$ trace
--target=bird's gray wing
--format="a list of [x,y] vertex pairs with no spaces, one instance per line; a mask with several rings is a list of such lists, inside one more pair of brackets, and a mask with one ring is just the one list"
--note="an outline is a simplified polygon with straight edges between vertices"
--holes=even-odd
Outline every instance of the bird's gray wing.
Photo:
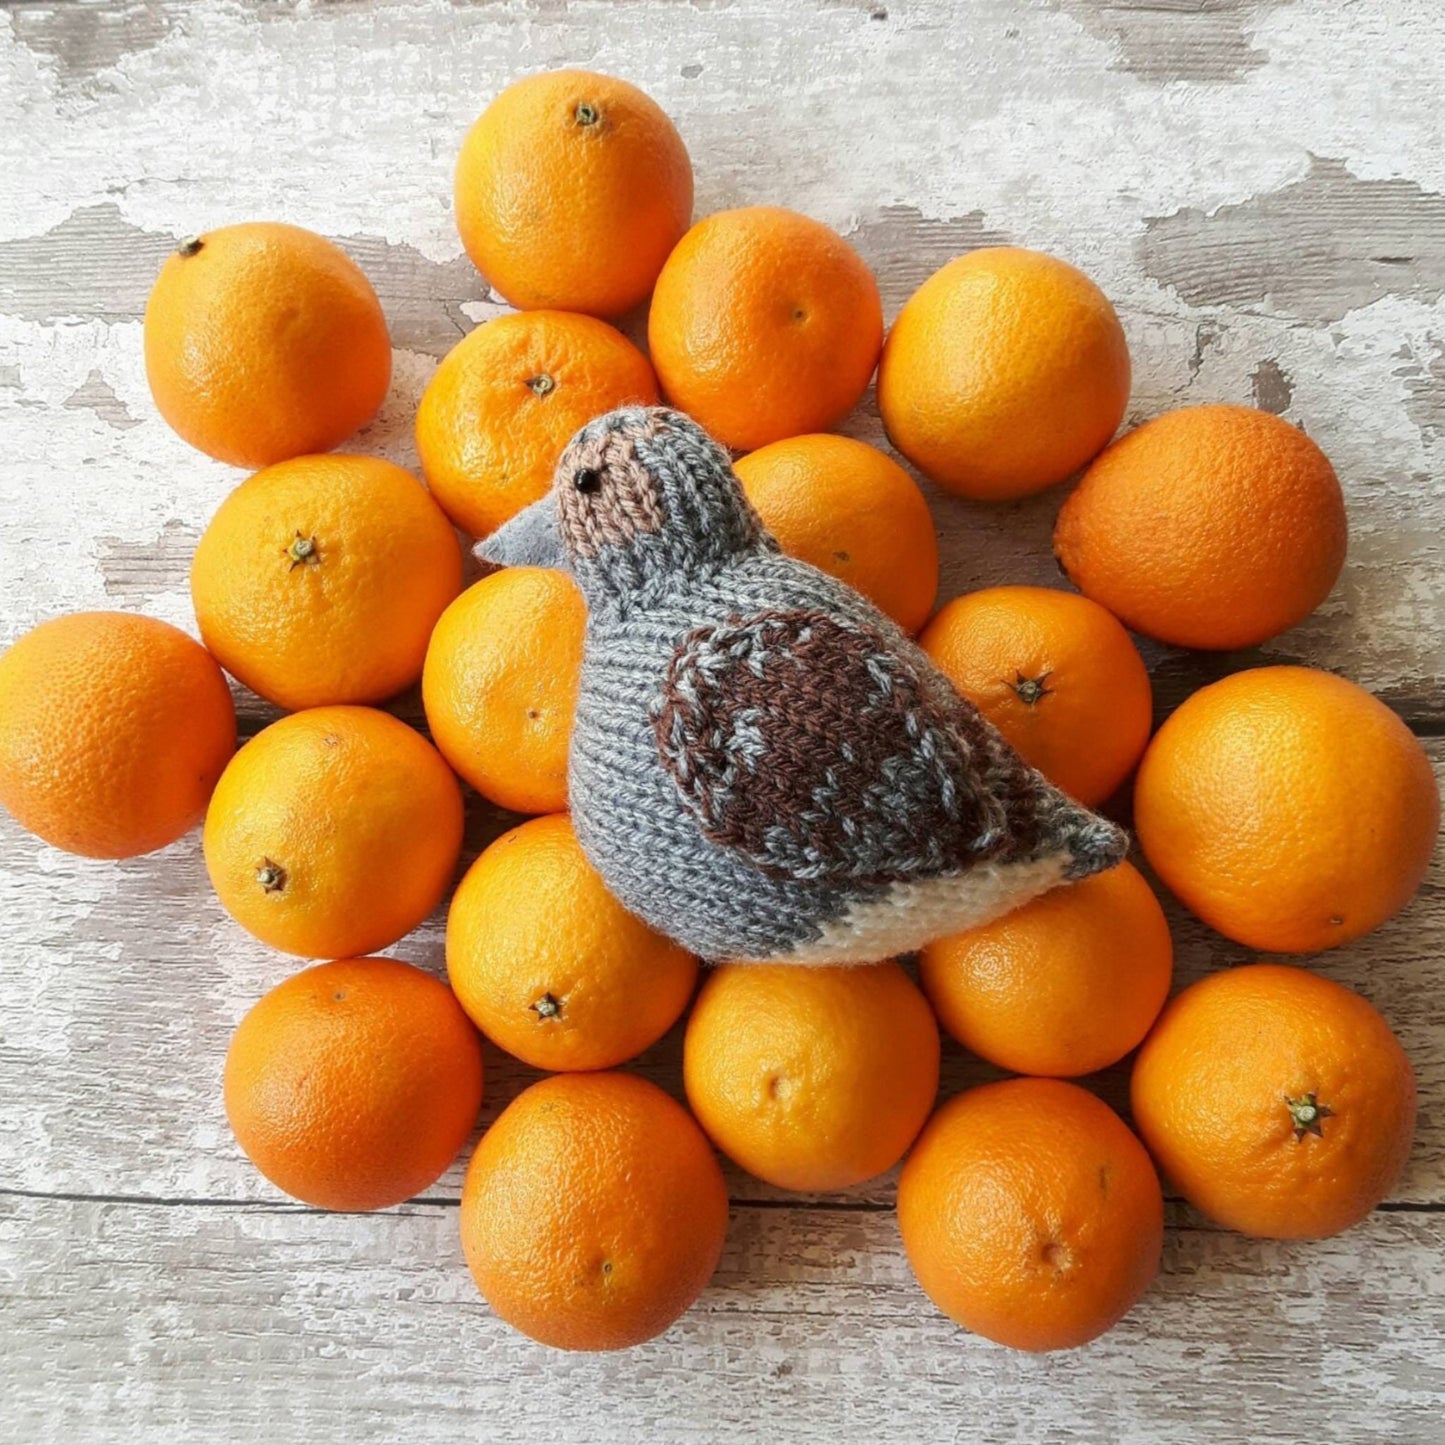
[[692,630],[679,642],[651,715],[660,757],[704,834],[719,846],[737,850],[769,875],[880,884],[958,871],[1020,843],[998,770],[1028,773],[971,706],[926,684],[923,659],[874,628],[814,609],[763,611]]

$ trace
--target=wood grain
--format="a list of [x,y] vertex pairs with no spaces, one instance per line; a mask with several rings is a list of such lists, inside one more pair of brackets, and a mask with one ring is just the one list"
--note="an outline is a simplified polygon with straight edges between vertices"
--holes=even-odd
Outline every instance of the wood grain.
[[[342,0],[338,3],[0,0],[0,644],[57,610],[101,606],[144,610],[190,628],[187,572],[196,537],[238,474],[187,449],[155,416],[144,380],[139,322],[158,263],[179,237],[234,220],[277,216],[336,237],[372,276],[391,320],[396,378],[382,414],[351,445],[414,467],[411,415],[436,362],[467,330],[503,309],[460,251],[450,217],[449,170],[461,133],[490,95],[515,75],[568,63],[626,74],[676,117],[698,168],[698,213],[751,202],[797,206],[847,234],[877,272],[889,316],[938,264],[981,244],[1038,245],[1083,265],[1118,305],[1136,362],[1129,424],[1176,405],[1219,400],[1253,403],[1305,427],[1337,463],[1351,512],[1351,556],[1336,593],[1310,622],[1253,653],[1207,658],[1146,645],[1161,716],[1200,683],[1240,666],[1295,659],[1349,674],[1401,710],[1445,773],[1445,114],[1438,101],[1445,8],[1415,0],[979,0],[709,0],[593,0]],[[193,837],[151,858],[114,866],[61,856],[0,820],[0,1441],[196,1440],[798,1441],[1436,1442],[1445,1401],[1445,1122],[1445,865],[1399,919],[1313,965],[1367,994],[1393,1023],[1416,1064],[1425,1105],[1412,1162],[1389,1203],[1356,1232],[1316,1245],[1246,1242],[1171,1204],[1164,1273],[1143,1304],[1105,1341],[1060,1358],[1016,1357],[952,1328],[918,1294],[896,1242],[892,1176],[835,1196],[785,1196],[730,1168],[733,1223],[721,1271],[696,1308],[656,1343],[615,1358],[558,1357],[501,1328],[476,1298],[456,1248],[457,1167],[421,1200],[378,1216],[328,1216],[282,1201],[239,1156],[219,1109],[220,1066],[235,1021],[294,964],[249,941],[214,904]],[[1008,507],[969,506],[927,490],[943,542],[943,596],[1002,581],[1060,585],[1048,541],[1063,489]],[[1179,985],[1247,956],[1170,905]],[[535,1074],[490,1050],[484,1123]],[[392,952],[440,972],[443,920],[435,917]],[[634,1066],[679,1093],[677,1031]],[[468,857],[514,821],[471,800]],[[950,1046],[944,1094],[992,1075]],[[871,396],[845,429],[883,443]],[[276,714],[238,693],[246,733]],[[1089,1082],[1122,1106],[1124,1070]],[[393,710],[419,722],[414,695]]]
[[1440,1215],[1384,1214],[1342,1239],[1304,1246],[1250,1241],[1186,1223],[1170,1228],[1160,1280],[1117,1330],[1084,1350],[1044,1358],[1013,1354],[960,1331],[932,1310],[908,1274],[890,1213],[735,1207],[722,1266],[694,1309],[660,1339],[618,1356],[558,1357],[501,1326],[476,1298],[460,1258],[455,1210],[430,1204],[372,1216],[337,1218],[279,1208],[14,1200],[0,1201],[0,1278],[19,1278],[6,1292],[8,1426],[16,1438],[197,1441],[274,1438],[318,1440],[549,1442],[746,1440],[816,1442],[1121,1440],[1196,1445],[1207,1440],[1435,1443],[1445,1379],[1445,1312],[1438,1267],[1445,1229]]

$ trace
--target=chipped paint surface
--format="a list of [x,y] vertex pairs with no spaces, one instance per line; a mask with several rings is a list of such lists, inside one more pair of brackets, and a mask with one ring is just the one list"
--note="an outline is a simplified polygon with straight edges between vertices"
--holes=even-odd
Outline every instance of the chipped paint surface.
[[1110,67],[1153,82],[1190,81],[1218,85],[1241,81],[1270,60],[1255,34],[1261,6],[1258,0],[1056,0],[1060,8],[1072,16],[1090,33],[1108,41],[1115,55]]
[[1445,288],[1445,196],[1405,179],[1371,180],[1354,176],[1342,162],[1311,157],[1308,173],[1298,181],[1206,214],[1193,207],[1147,219],[1139,250],[1142,269],[1192,304],[1254,309],[1319,327],[1338,321],[1388,296],[1414,299],[1432,308]]
[[[698,213],[749,202],[794,205],[845,231],[876,271],[890,317],[925,275],[962,250],[1007,243],[1049,248],[1089,270],[1119,306],[1136,362],[1130,424],[1177,405],[1223,400],[1258,405],[1305,427],[1337,464],[1350,503],[1352,550],[1341,586],[1315,618],[1243,661],[1301,659],[1357,677],[1428,732],[1445,724],[1445,108],[1439,103],[1445,8],[1428,0],[494,0],[11,2],[0,8],[0,643],[65,607],[141,608],[189,628],[188,560],[199,532],[239,474],[188,449],[157,420],[143,376],[140,321],[155,269],[180,237],[243,218],[278,217],[333,235],[374,278],[392,325],[396,374],[381,416],[350,445],[414,467],[411,415],[437,360],[468,329],[502,310],[462,253],[450,217],[450,169],[461,134],[488,98],[514,76],[567,63],[614,71],[645,85],[676,119],[698,167]],[[0,1312],[9,1369],[0,1414],[22,1439],[265,1439],[287,1417],[292,1439],[674,1440],[1166,1440],[1433,1440],[1445,1394],[1438,1259],[1445,1237],[1445,1117],[1427,1109],[1395,1212],[1332,1244],[1307,1248],[1237,1240],[1174,1208],[1163,1279],[1119,1333],[1089,1350],[1045,1361],[1009,1357],[944,1324],[910,1282],[889,1215],[893,1177],[823,1201],[794,1202],[730,1170],[735,1222],[722,1273],[697,1310],[655,1345],[612,1360],[558,1359],[501,1330],[475,1300],[456,1255],[457,1167],[421,1203],[377,1218],[326,1218],[284,1205],[241,1159],[218,1110],[217,1082],[228,1036],[246,1007],[291,966],[240,934],[208,894],[197,839],[120,867],[61,857],[1,820],[0,1098],[26,1104],[0,1110]],[[1428,1099],[1445,1089],[1445,882],[1440,864],[1408,913],[1320,965],[1373,998],[1402,1033]],[[943,544],[943,595],[1003,581],[1061,585],[1049,548],[1058,492],[999,508],[931,496]],[[1173,910],[1181,983],[1245,955]],[[1162,705],[1240,660],[1195,657],[1147,647]],[[490,1051],[487,1119],[534,1076]],[[443,919],[436,917],[394,951],[440,972]],[[675,1033],[638,1066],[677,1092],[680,1048]],[[476,808],[469,823],[473,853],[508,820]],[[950,1049],[946,1091],[989,1075]],[[847,429],[882,444],[871,400]],[[1098,1087],[1122,1104],[1126,1080],[1116,1069]]]
[[1251,374],[1252,405],[1262,410],[1279,416],[1287,411],[1293,398],[1294,387],[1291,379],[1274,358],[1264,358]]

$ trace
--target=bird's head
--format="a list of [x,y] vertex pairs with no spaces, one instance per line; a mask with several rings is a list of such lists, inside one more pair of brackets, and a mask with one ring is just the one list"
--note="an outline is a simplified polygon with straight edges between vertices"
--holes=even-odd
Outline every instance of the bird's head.
[[477,556],[494,563],[551,567],[572,573],[590,606],[617,607],[665,594],[689,578],[748,550],[774,545],[740,489],[726,450],[688,417],[671,409],[630,407],[612,411],[588,423],[573,438],[560,457],[551,491],[476,546]]

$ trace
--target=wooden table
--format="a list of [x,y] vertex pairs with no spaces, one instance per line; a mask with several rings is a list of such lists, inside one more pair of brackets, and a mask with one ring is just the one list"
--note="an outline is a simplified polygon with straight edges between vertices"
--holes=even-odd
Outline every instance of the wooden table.
[[[1353,521],[1349,568],[1321,613],[1256,656],[1205,659],[1152,650],[1162,712],[1209,675],[1258,660],[1302,660],[1351,675],[1396,706],[1445,765],[1441,537],[1445,516],[1445,10],[1432,0],[974,0],[719,0],[712,4],[576,3],[68,4],[8,0],[0,9],[0,606],[4,641],[64,608],[141,609],[188,627],[187,562],[200,529],[238,474],[185,447],[155,416],[142,373],[140,316],[155,269],[177,238],[237,219],[280,217],[337,237],[374,278],[393,325],[397,369],[390,401],[358,446],[415,465],[409,420],[437,357],[499,307],[460,252],[450,216],[450,169],[463,129],[502,83],[528,71],[574,63],[642,83],[676,118],[697,163],[699,214],[748,201],[793,205],[844,231],[878,272],[890,317],[923,276],[960,250],[1003,239],[1053,250],[1086,267],[1119,305],[1137,364],[1131,418],[1211,399],[1254,403],[1303,424],[1338,464]],[[0,1437],[16,1441],[818,1441],[1424,1442],[1445,1439],[1445,904],[1440,867],[1402,917],[1316,965],[1371,997],[1398,1030],[1418,1069],[1424,1102],[1414,1158],[1391,1200],[1348,1236],[1309,1245],[1242,1240],[1171,1202],[1162,1278],[1121,1327],[1091,1348],[1050,1358],[1013,1355],[949,1326],[914,1286],[897,1243],[891,1177],[838,1196],[785,1197],[733,1171],[730,1241],[716,1280],[680,1324],[649,1346],[607,1358],[550,1354],[498,1324],[475,1295],[457,1245],[458,1169],[411,1205],[374,1216],[329,1216],[279,1198],[240,1156],[222,1116],[218,1075],[230,1033],[247,1006],[293,965],[244,937],[208,893],[196,838],[120,866],[63,857],[4,822],[0,838]],[[933,499],[946,550],[944,597],[987,582],[1058,582],[1047,547],[1057,494],[998,508]],[[1174,909],[1180,983],[1246,956]],[[487,1118],[531,1076],[490,1051]],[[672,1036],[636,1066],[677,1091],[679,1048]],[[394,951],[440,970],[440,917]],[[985,1075],[950,1049],[945,1093]],[[474,806],[472,852],[507,821]],[[849,429],[879,440],[871,403]],[[247,734],[270,714],[241,698]],[[1120,1103],[1121,1073],[1098,1084]]]

